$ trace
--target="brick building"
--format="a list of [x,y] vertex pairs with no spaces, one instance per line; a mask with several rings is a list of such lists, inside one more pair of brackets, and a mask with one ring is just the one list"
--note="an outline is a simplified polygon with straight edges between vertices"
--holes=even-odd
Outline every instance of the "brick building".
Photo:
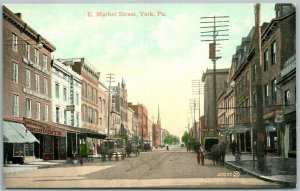
[[[22,156],[26,156],[25,160],[34,160],[35,158],[50,159],[66,159],[66,133],[72,131],[71,129],[59,127],[52,123],[52,108],[51,103],[52,99],[51,80],[51,53],[55,51],[55,47],[26,23],[22,18],[21,13],[15,14],[4,6],[3,7],[3,73],[4,95],[5,101],[3,101],[4,113],[4,120],[8,121],[14,121],[25,126],[27,130],[34,134],[38,141],[33,144],[14,144],[10,151],[23,150]],[[13,158],[16,153],[9,153],[8,158]]]
[[148,112],[147,108],[143,105],[141,104],[133,105],[132,103],[128,103],[128,105],[133,111],[134,109],[137,119],[137,136],[139,137],[140,141],[141,139],[146,140],[146,139],[148,136]]

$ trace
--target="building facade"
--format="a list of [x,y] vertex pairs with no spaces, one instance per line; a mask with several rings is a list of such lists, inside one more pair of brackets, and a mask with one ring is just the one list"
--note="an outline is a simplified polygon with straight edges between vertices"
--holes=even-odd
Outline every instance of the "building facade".
[[[26,156],[25,160],[35,160],[36,158],[47,159],[66,159],[66,133],[73,130],[58,127],[52,123],[52,96],[51,82],[52,78],[51,73],[51,53],[55,51],[55,47],[26,23],[22,18],[22,13],[15,14],[3,6],[3,82],[5,91],[4,94],[5,101],[3,103],[4,111],[4,120],[13,121],[25,126],[27,130],[33,134],[38,141],[30,144],[13,144],[12,151],[19,150],[21,146],[23,150],[22,156]],[[13,158],[16,153],[11,153],[9,158]]]
[[148,109],[142,104],[133,105],[132,103],[128,103],[130,108],[135,111],[135,112],[137,119],[137,136],[138,136],[140,140],[147,140],[148,134]]
[[[205,86],[204,95],[204,104],[205,122],[205,126],[203,131],[204,131],[210,136],[216,136],[217,132],[216,131],[217,127],[213,127],[214,121],[218,119],[213,119],[214,114],[213,113],[213,108],[211,107],[216,100],[213,99],[213,70],[211,69],[207,69],[205,73],[203,73],[202,78],[202,82],[204,82],[204,88]],[[216,95],[219,95],[222,90],[227,86],[226,81],[227,83],[227,78],[229,70],[230,69],[216,69]],[[216,112],[216,116],[217,118],[217,114]]]

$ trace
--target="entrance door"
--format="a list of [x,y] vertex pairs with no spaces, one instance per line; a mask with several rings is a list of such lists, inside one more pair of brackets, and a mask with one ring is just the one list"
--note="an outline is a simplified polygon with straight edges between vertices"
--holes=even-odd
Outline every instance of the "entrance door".
[[54,160],[58,160],[59,158],[59,142],[58,137],[54,137]]

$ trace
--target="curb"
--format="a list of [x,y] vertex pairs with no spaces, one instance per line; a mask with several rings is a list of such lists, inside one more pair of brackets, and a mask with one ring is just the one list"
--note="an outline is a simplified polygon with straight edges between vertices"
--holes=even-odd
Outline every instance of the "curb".
[[233,167],[241,171],[243,171],[262,180],[263,180],[275,183],[279,183],[285,185],[286,187],[295,188],[296,188],[296,182],[287,181],[275,179],[271,178],[267,176],[264,176],[262,175],[247,169],[241,167],[230,163],[229,162],[225,162],[226,165]]

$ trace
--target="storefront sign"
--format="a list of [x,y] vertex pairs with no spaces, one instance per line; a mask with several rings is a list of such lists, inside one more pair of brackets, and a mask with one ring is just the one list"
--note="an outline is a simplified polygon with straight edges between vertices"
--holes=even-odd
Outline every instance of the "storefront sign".
[[66,108],[67,111],[75,111],[75,105],[67,105]]
[[294,55],[288,59],[285,63],[281,72],[281,77],[283,77],[289,73],[291,71],[296,68],[296,54]]
[[45,124],[29,119],[24,118],[25,126],[30,132],[35,133],[45,134],[49,135],[56,136],[64,137],[65,135],[65,131],[59,129],[54,127],[47,124]]

